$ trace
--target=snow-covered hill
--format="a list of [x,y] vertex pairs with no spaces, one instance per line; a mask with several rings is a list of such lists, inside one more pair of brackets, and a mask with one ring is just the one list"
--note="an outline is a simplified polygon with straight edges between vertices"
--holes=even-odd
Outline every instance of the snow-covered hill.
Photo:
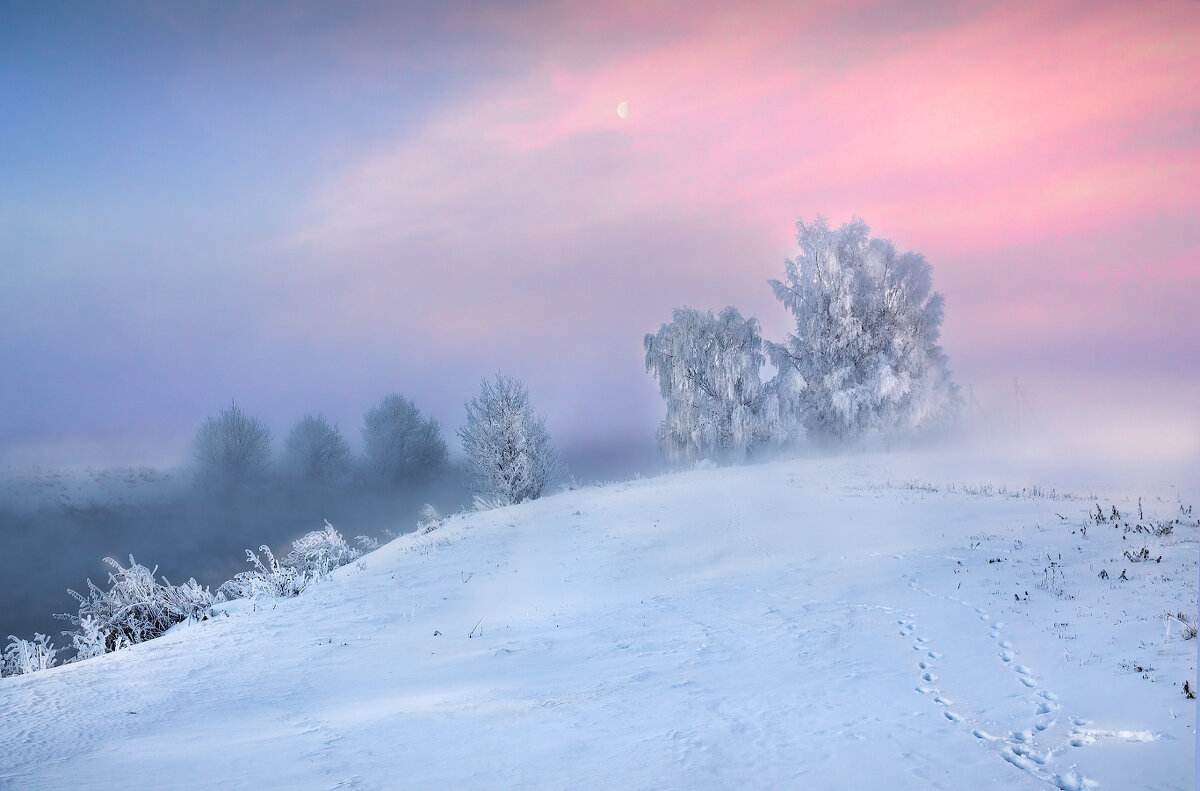
[[[1197,614],[1197,526],[1175,498],[1147,496],[1140,521],[1136,496],[1069,497],[1028,487],[1053,481],[963,480],[941,472],[923,478],[904,457],[866,459],[810,460],[689,473],[567,492],[524,505],[450,519],[435,532],[399,538],[294,599],[233,603],[214,620],[177,627],[162,638],[97,659],[0,681],[0,787],[23,789],[155,788],[160,789],[732,788],[899,789],[1192,788],[1195,706],[1182,689],[1196,684],[1196,644],[1167,613]],[[1168,536],[1145,530],[1178,518]]]

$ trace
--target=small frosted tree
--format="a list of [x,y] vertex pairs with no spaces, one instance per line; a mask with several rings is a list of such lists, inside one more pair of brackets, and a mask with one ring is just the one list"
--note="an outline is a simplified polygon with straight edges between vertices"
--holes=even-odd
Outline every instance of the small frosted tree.
[[791,379],[799,411],[811,435],[836,441],[909,433],[947,421],[956,414],[961,401],[938,342],[943,314],[943,296],[932,291],[932,268],[920,253],[897,254],[891,240],[871,238],[868,226],[857,218],[835,230],[820,216],[812,225],[797,223],[800,255],[786,263],[785,279],[769,281],[776,296],[795,317],[796,329],[784,345],[769,344],[770,354],[783,379]]
[[208,482],[225,483],[242,483],[258,480],[266,476],[270,468],[272,433],[263,421],[246,414],[236,402],[232,403],[215,417],[208,417],[198,432],[194,444],[194,455],[200,477]]
[[351,456],[350,447],[339,431],[322,416],[305,415],[297,422],[288,435],[285,446],[283,467],[291,475],[304,481],[315,482],[336,480],[344,477],[349,472]]
[[494,381],[482,380],[480,394],[466,402],[466,422],[458,430],[471,474],[476,495],[485,501],[509,504],[538,498],[555,477],[561,474],[562,463],[550,445],[550,437],[543,418],[535,415],[525,386],[517,379],[497,374]]
[[798,434],[798,426],[786,410],[782,410],[775,386],[762,384],[759,371],[765,360],[764,345],[756,318],[743,318],[735,307],[726,307],[719,315],[690,309],[675,309],[672,320],[644,338],[646,369],[656,377],[668,411],[657,436],[662,454],[674,462],[690,462],[702,459],[742,459],[758,448],[786,443]]
[[412,401],[398,394],[391,394],[365,413],[362,434],[364,449],[364,465],[367,478],[375,483],[387,486],[400,486],[432,476],[444,466],[448,457],[448,450],[437,421],[432,418],[425,419]]

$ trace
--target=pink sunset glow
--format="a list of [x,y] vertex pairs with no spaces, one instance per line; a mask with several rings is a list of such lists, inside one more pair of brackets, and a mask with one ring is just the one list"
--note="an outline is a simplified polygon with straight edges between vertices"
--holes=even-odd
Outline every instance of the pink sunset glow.
[[[617,228],[626,219],[662,212],[706,218],[710,232],[752,228],[776,254],[754,272],[773,273],[786,253],[794,220],[822,213],[837,221],[859,214],[881,233],[931,257],[950,302],[951,328],[986,338],[995,328],[965,324],[955,309],[987,310],[997,292],[972,293],[972,282],[987,285],[993,276],[977,270],[984,258],[1003,266],[1008,280],[1027,275],[1049,287],[1005,305],[1011,316],[1042,316],[1041,299],[1059,300],[1061,289],[1084,287],[1090,310],[1130,309],[1119,282],[1136,278],[1144,288],[1194,286],[1198,270],[1194,211],[1200,164],[1195,137],[1200,44],[1194,5],[1170,3],[1147,7],[1114,2],[1105,6],[1008,6],[976,10],[959,22],[895,36],[889,29],[856,33],[851,20],[871,15],[858,8],[835,40],[824,33],[836,10],[779,20],[773,9],[719,16],[605,53],[607,35],[643,27],[634,10],[561,22],[568,32],[591,34],[572,48],[533,38],[558,56],[492,81],[438,113],[416,135],[367,156],[318,197],[319,225],[302,240],[355,246],[368,239],[388,246],[419,237],[449,237],[463,260],[507,248],[525,250],[524,261],[506,261],[506,275],[543,274],[569,264],[542,259],[558,238],[587,234],[589,227]],[[730,277],[728,261],[709,259],[688,266],[697,277]],[[1043,242],[1068,251],[1066,259],[1039,260],[1033,248]],[[1123,238],[1129,228],[1146,228],[1151,240]],[[683,273],[682,263],[666,259],[655,264]],[[614,113],[619,101],[630,103],[627,120]]]

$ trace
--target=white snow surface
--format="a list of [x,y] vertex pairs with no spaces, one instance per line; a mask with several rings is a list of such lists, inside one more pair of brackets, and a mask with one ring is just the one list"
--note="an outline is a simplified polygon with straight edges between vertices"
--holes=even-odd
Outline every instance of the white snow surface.
[[[1181,690],[1196,681],[1196,647],[1164,613],[1196,614],[1197,534],[1194,519],[1161,539],[1094,522],[1095,502],[1136,518],[1136,497],[1052,497],[975,481],[922,477],[904,456],[860,458],[811,459],[680,474],[565,492],[534,502],[450,519],[434,532],[402,536],[293,599],[231,602],[214,620],[178,626],[164,637],[95,659],[0,681],[0,787],[20,789],[468,789],[472,788],[1169,789],[1193,787],[1195,705]],[[1174,494],[1147,496],[1147,519],[1179,516]],[[1122,553],[1145,545],[1161,562],[1129,563]]]

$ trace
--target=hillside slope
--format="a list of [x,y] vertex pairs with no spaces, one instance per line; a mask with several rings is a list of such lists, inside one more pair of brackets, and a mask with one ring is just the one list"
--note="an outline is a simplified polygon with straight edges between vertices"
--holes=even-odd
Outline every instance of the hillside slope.
[[[1165,612],[1196,613],[1197,527],[1174,500],[1154,501],[1144,519],[1181,519],[1169,536],[1155,537],[1094,518],[1096,501],[898,482],[900,460],[809,460],[682,474],[567,492],[525,505],[450,519],[434,533],[401,537],[292,600],[236,602],[214,620],[178,627],[162,638],[99,659],[0,681],[0,788],[300,789],[567,788],[886,788],[899,789],[1192,788],[1195,706],[1181,691],[1196,680],[1196,645]],[[1136,515],[1136,500],[1102,500],[1102,509]],[[1133,564],[1122,553],[1146,545],[1153,559]]]

